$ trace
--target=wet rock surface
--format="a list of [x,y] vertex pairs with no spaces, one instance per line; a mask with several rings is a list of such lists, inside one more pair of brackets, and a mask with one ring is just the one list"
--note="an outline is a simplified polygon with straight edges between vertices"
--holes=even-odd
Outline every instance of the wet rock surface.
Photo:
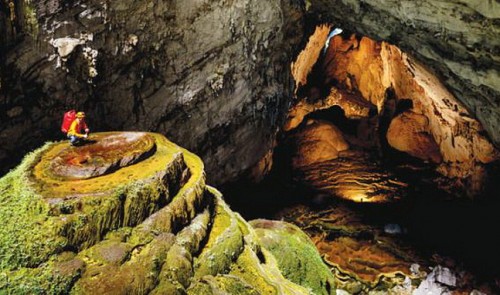
[[73,179],[84,179],[99,176],[110,173],[120,168],[128,166],[145,159],[155,152],[156,146],[153,138],[146,133],[134,132],[129,132],[110,135],[101,134],[90,137],[83,142],[83,147],[73,146],[61,150],[53,159],[50,163],[48,172],[57,177]]
[[[308,237],[297,228],[283,222],[259,221],[255,228],[227,206],[218,190],[206,185],[202,161],[196,156],[172,143],[160,134],[152,133],[95,133],[91,138],[96,141],[80,147],[70,147],[67,141],[50,143],[28,155],[20,165],[0,180],[0,217],[4,223],[0,230],[0,293],[25,294],[223,294],[310,294],[311,287],[319,294],[330,294],[334,287],[333,276],[321,259]],[[114,163],[152,149],[152,145],[156,147],[148,157],[137,157],[135,162],[128,161],[114,170],[90,177],[74,178],[71,172],[80,177],[82,171],[69,169],[64,177],[54,175],[52,161],[59,161],[54,155],[96,154]],[[300,262],[296,265],[287,264],[283,258],[294,254]],[[275,244],[288,240],[288,248],[275,252]],[[265,227],[266,235],[261,237],[262,223],[274,225]],[[309,256],[296,256],[307,248]],[[310,276],[312,271],[322,276]],[[306,271],[300,265],[307,265]]]

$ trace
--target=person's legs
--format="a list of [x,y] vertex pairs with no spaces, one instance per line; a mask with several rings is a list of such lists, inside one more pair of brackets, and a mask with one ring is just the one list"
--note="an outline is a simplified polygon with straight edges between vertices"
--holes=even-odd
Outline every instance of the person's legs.
[[79,144],[80,143],[80,139],[76,136],[73,135],[69,136],[68,135],[70,142],[70,144],[73,146],[75,146]]

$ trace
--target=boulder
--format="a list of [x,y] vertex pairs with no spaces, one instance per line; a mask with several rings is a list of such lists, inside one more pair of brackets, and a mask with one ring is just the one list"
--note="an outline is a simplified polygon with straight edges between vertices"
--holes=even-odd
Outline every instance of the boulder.
[[443,160],[439,150],[439,147],[432,136],[428,131],[429,122],[425,116],[409,111],[407,111],[395,117],[391,122],[386,136],[389,144],[394,148],[400,151],[405,152],[413,156],[427,161],[431,161],[438,164]]
[[341,131],[334,125],[326,121],[314,120],[309,120],[305,126],[294,136],[296,146],[296,150],[293,156],[292,164],[295,168],[304,167],[317,163],[329,160],[336,159],[340,151],[348,150],[349,146],[343,136]]

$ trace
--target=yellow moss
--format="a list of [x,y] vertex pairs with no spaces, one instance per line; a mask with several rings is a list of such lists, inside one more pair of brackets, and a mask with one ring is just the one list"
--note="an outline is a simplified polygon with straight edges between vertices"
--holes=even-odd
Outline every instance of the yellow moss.
[[203,277],[203,280],[195,282],[187,291],[187,294],[197,295],[200,294],[209,295],[214,294],[233,294],[258,295],[263,294],[251,286],[246,283],[238,277],[230,275],[219,275],[214,277],[212,276],[207,276]]
[[157,146],[156,153],[138,163],[118,169],[112,173],[86,179],[77,180],[51,176],[47,169],[51,158],[68,143],[50,143],[27,157],[18,168],[0,181],[0,219],[6,221],[6,225],[0,228],[0,291],[15,294],[108,294],[200,294],[204,292],[238,294],[308,294],[306,289],[287,280],[280,271],[277,261],[271,253],[261,246],[255,230],[238,214],[231,211],[217,190],[206,186],[202,162],[196,155],[176,146],[160,135],[151,134]]
[[[113,173],[94,178],[61,181],[59,178],[55,178],[49,173],[50,169],[51,160],[59,154],[63,149],[68,148],[68,141],[53,143],[50,147],[41,157],[39,162],[34,164],[33,171],[33,187],[46,197],[53,198],[64,198],[69,196],[83,196],[94,193],[101,194],[109,190],[114,191],[123,185],[125,181],[144,180],[149,179],[165,171],[165,168],[175,162],[175,158],[182,156],[182,151],[185,151],[168,140],[160,134],[147,133],[155,139],[157,146],[154,156],[148,158],[137,164],[121,168]],[[115,132],[100,133],[99,136],[113,135]]]
[[154,288],[159,271],[161,263],[166,258],[166,254],[172,245],[174,240],[172,234],[163,234],[156,237],[149,243],[143,246],[136,247],[131,253],[128,260],[121,265],[106,263],[102,258],[102,251],[105,246],[109,247],[110,245],[97,245],[78,255],[83,257],[87,264],[86,270],[81,279],[77,282],[72,290],[71,294],[107,294],[111,292],[114,294],[144,294],[150,291]]

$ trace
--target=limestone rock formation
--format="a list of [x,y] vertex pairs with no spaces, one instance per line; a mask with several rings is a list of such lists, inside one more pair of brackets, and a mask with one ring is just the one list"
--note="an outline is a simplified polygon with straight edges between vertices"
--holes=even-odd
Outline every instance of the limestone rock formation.
[[321,162],[329,160],[336,159],[340,151],[348,150],[349,146],[343,137],[342,132],[334,125],[328,122],[324,121],[309,120],[304,128],[294,136],[297,147],[292,159],[294,168],[306,167]]
[[[456,179],[457,186],[466,187],[462,182],[469,183],[474,189],[469,193],[473,194],[481,185],[484,170],[483,165],[498,159],[498,152],[485,135],[483,127],[471,114],[444,86],[428,69],[393,45],[386,42],[377,42],[366,37],[358,38],[353,34],[348,38],[337,36],[333,37],[325,54],[317,61],[322,81],[318,83],[322,87],[330,89],[330,93],[346,93],[363,100],[371,105],[378,115],[392,118],[397,115],[396,109],[389,106],[391,98],[398,104],[408,101],[410,113],[394,118],[395,122],[391,123],[388,136],[389,142],[393,147],[425,160],[430,159],[439,164],[438,171],[449,178]],[[296,106],[292,109],[287,127],[296,126],[307,113],[317,109],[313,107],[305,107],[303,102],[297,102]],[[340,104],[329,95],[314,103],[324,108],[334,105],[342,107],[346,115],[352,116],[352,109],[357,110],[361,104]],[[400,142],[403,138],[394,138],[401,135],[410,138],[410,133],[416,135],[412,140],[404,142],[405,146]],[[412,126],[400,126],[403,119],[410,117],[414,119],[404,121]],[[407,128],[406,131],[397,132],[396,127]]]
[[387,134],[388,143],[393,147],[399,150],[407,153],[415,157],[425,160],[429,160],[435,163],[440,163],[442,159],[439,148],[431,134],[428,133],[428,122],[427,117],[415,113],[410,111],[407,111],[397,116],[391,121]]
[[[8,8],[2,5],[0,11],[0,105],[0,163],[5,173],[11,164],[10,158],[19,159],[27,152],[47,139],[55,139],[60,114],[69,107],[85,109],[95,130],[114,129],[130,129],[158,131],[200,154],[206,161],[210,177],[220,182],[232,179],[267,155],[272,145],[274,135],[295,91],[288,75],[293,72],[296,87],[306,84],[308,68],[313,67],[331,27],[340,26],[347,32],[352,32],[396,45],[436,72],[442,83],[465,107],[471,116],[476,117],[497,147],[500,143],[499,76],[498,31],[499,5],[497,1],[465,0],[429,1],[369,1],[354,0],[336,1],[318,0],[304,1],[268,1],[264,3],[255,0],[211,1],[156,0],[149,3],[133,1],[105,2],[95,0],[73,1],[31,1],[13,0],[17,20],[11,23]],[[295,48],[309,36],[303,36],[303,9],[307,9],[307,24],[327,23],[313,39],[312,53],[302,55],[289,71]],[[374,73],[375,64],[363,78],[356,76],[345,81],[355,90],[357,79],[365,80]],[[229,164],[231,156],[241,159],[237,165]]]
[[[21,30],[14,40],[2,30],[0,39],[13,41],[0,46],[0,161],[5,173],[12,165],[12,158],[19,160],[27,152],[47,140],[57,139],[60,119],[64,111],[74,108],[86,111],[91,130],[151,130],[165,135],[200,155],[205,161],[210,178],[220,183],[236,177],[260,160],[271,148],[275,133],[287,109],[289,95],[293,90],[289,85],[289,67],[295,47],[302,39],[302,7],[295,1],[258,1],[254,0],[218,1],[155,0],[151,1],[65,1],[61,0],[39,1],[14,0]],[[0,22],[8,15],[0,8]]]
[[410,269],[412,264],[420,259],[414,253],[383,234],[380,230],[364,222],[361,216],[344,204],[339,203],[334,206],[327,206],[319,210],[313,210],[307,206],[301,205],[289,209],[281,213],[281,217],[286,221],[294,223],[301,228],[308,234],[329,265],[331,265],[335,275],[335,280],[339,289],[346,290],[348,294],[370,294],[376,290],[380,290],[381,294],[411,294],[411,290],[407,293],[391,292],[394,286],[403,286],[406,277],[419,281],[424,278],[414,275]]
[[500,5],[499,1],[463,0],[431,1],[393,0],[376,0],[372,1],[352,0],[339,1],[321,0],[308,1],[308,13],[314,18],[329,22],[349,32],[353,32],[380,41],[386,41],[397,46],[437,73],[448,90],[478,119],[496,146],[500,147],[500,73],[499,37],[500,25],[497,20],[500,16]]
[[[72,147],[67,141],[50,143],[28,155],[20,165],[0,180],[0,220],[0,293],[23,294],[219,294],[312,294],[335,294],[335,285],[332,274],[323,262],[310,241],[299,229],[281,222],[259,221],[252,226],[229,208],[218,191],[206,185],[202,161],[195,155],[175,145],[159,134],[151,133],[95,133],[84,146]],[[276,251],[276,243],[287,242],[287,247]],[[293,265],[284,257],[295,257]],[[112,163],[113,169],[99,169]],[[297,255],[306,248],[308,255]]]
[[348,150],[337,153],[335,160],[334,159],[313,163],[307,166],[299,167],[296,172],[296,179],[304,183],[318,191],[326,194],[355,202],[380,203],[398,201],[407,195],[406,188],[409,186],[404,182],[400,181],[395,175],[379,166],[370,155],[361,151]]

